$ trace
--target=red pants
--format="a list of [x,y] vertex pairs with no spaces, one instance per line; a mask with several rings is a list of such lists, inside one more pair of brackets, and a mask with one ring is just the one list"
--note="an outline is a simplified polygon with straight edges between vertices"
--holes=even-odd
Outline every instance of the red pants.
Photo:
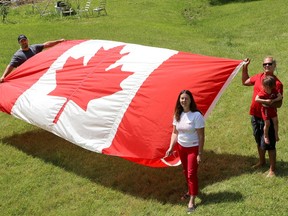
[[183,172],[185,176],[187,183],[189,195],[195,196],[198,195],[198,179],[197,172],[198,168],[197,157],[199,148],[198,146],[192,147],[184,147],[179,144],[178,145],[178,150],[183,169]]

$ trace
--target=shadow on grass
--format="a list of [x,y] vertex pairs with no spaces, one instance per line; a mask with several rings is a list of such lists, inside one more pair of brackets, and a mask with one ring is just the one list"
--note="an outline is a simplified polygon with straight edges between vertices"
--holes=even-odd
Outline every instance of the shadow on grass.
[[[186,190],[185,182],[181,167],[182,166],[166,168],[152,168],[139,165],[125,160],[121,158],[99,154],[94,152],[88,151],[58,137],[53,134],[43,130],[36,130],[34,131],[25,133],[2,139],[3,143],[14,147],[22,151],[31,156],[39,158],[46,162],[62,168],[63,169],[89,179],[93,182],[140,198],[155,199],[162,203],[179,203],[179,198]],[[205,186],[247,173],[251,173],[251,165],[257,160],[252,157],[224,154],[217,154],[212,151],[205,151],[204,160],[199,169],[199,176],[200,188],[205,188]],[[224,192],[213,194],[201,194],[200,197],[202,204],[207,204],[223,202],[235,202],[243,199],[241,192]],[[284,169],[288,164],[280,164],[280,172],[284,174]]]
[[230,3],[243,3],[257,1],[262,1],[260,0],[209,0],[209,4],[214,6],[215,5],[222,5]]

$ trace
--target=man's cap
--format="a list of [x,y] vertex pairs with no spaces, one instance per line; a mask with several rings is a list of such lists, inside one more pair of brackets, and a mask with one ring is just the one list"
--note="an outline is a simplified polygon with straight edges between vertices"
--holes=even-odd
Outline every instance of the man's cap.
[[26,39],[28,38],[24,35],[22,34],[18,36],[18,41],[19,43],[22,39]]

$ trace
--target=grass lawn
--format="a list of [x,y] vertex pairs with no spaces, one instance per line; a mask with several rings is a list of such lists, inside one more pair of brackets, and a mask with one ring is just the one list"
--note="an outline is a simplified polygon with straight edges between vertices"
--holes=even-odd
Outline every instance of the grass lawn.
[[[0,37],[2,44],[0,52],[0,73],[2,74],[13,54],[19,47],[16,40],[19,34],[27,35],[31,44],[62,38],[69,40],[78,39],[103,39],[172,49],[205,55],[237,59],[252,58],[249,68],[250,75],[260,72],[262,68],[262,61],[265,56],[272,55],[277,59],[277,75],[284,84],[284,103],[279,112],[279,129],[280,140],[277,144],[277,178],[266,178],[265,174],[269,166],[256,170],[250,168],[257,160],[256,144],[253,139],[248,111],[252,94],[252,88],[242,86],[240,72],[226,90],[207,120],[204,161],[199,170],[200,185],[201,193],[196,201],[198,207],[193,215],[251,215],[255,216],[274,215],[287,215],[288,209],[285,204],[288,199],[287,189],[288,151],[288,123],[286,114],[287,106],[286,100],[288,80],[286,73],[288,62],[288,5],[286,0],[177,0],[107,0],[107,16],[98,15],[60,17],[55,11],[53,1],[48,5],[47,10],[50,14],[41,17],[38,10],[43,10],[46,6],[47,1],[38,1],[37,8],[30,4],[10,7],[5,21],[0,23]],[[125,215],[186,215],[186,202],[182,202],[179,198],[186,189],[181,167],[164,168],[158,169],[141,166],[120,158],[94,153],[78,147],[50,133],[0,112],[0,215],[50,216]],[[86,0],[69,1],[75,9],[80,1],[80,8],[85,6]],[[94,0],[91,7],[97,7],[98,1]]]

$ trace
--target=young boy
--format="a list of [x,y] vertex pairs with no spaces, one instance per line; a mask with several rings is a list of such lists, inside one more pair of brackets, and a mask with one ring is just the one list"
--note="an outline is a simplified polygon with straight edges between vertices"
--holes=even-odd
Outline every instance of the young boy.
[[266,144],[270,144],[268,133],[270,125],[270,119],[272,119],[274,125],[275,133],[275,137],[276,141],[279,141],[278,130],[278,124],[277,109],[269,106],[270,105],[275,102],[278,101],[282,100],[283,97],[282,97],[281,93],[277,92],[275,88],[276,86],[276,81],[274,77],[269,75],[262,80],[262,86],[263,88],[256,97],[254,101],[261,103],[262,105],[261,111],[263,120],[264,120],[264,140]]

